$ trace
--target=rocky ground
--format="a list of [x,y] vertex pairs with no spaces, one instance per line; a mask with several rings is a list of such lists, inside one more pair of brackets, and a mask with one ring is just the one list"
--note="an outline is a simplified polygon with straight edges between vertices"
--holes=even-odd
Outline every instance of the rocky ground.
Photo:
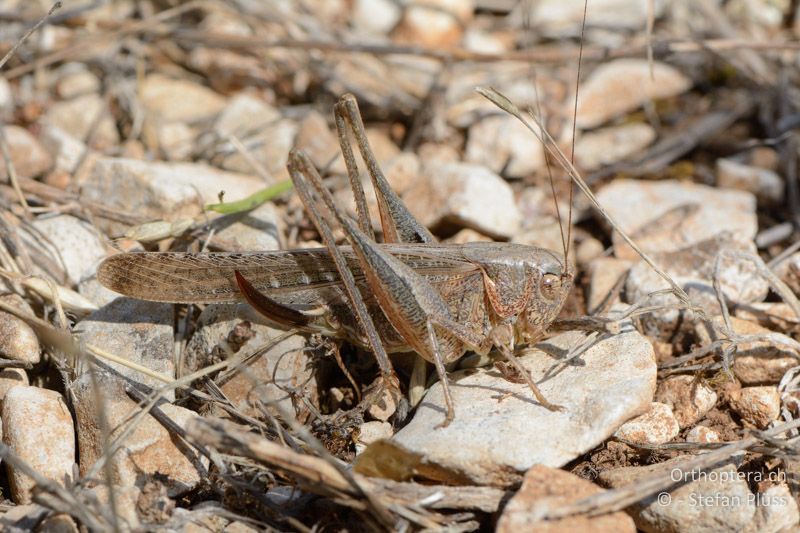
[[[0,524],[8,531],[190,531],[434,529],[524,531],[782,531],[800,526],[797,489],[800,404],[800,253],[798,248],[797,34],[800,28],[795,3],[763,0],[679,1],[589,0],[584,28],[584,2],[572,0],[313,0],[254,2],[122,0],[103,5],[65,3],[49,15],[47,2],[0,1],[0,210],[0,416],[2,420]],[[346,343],[274,329],[245,304],[172,304],[121,297],[98,283],[98,264],[119,251],[250,251],[319,246],[320,236],[287,182],[290,150],[305,151],[342,207],[356,214],[334,125],[333,104],[346,92],[357,98],[378,163],[413,215],[444,242],[503,241],[563,251],[561,222],[571,213],[576,284],[552,334],[535,347],[519,347],[520,361],[560,411],[549,411],[532,400],[528,386],[493,357],[469,354],[449,367],[456,418],[443,429],[444,396],[431,364],[421,376],[413,354],[393,355],[403,397],[371,398],[378,370],[371,353]],[[557,160],[557,149],[566,153],[605,209],[605,216],[580,192],[570,204],[568,171]],[[490,87],[525,112],[517,118],[475,90]],[[605,327],[575,329],[575,318],[588,316]],[[364,181],[375,225],[381,220],[365,173]],[[253,195],[262,199],[255,207],[234,204]],[[612,228],[611,220],[637,244],[638,250]]]

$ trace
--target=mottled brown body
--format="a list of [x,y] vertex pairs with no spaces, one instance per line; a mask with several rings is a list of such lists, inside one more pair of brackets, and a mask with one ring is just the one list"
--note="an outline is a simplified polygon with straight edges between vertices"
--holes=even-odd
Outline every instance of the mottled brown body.
[[[237,253],[133,253],[109,257],[100,267],[97,278],[108,288],[135,298],[166,302],[232,302],[244,300],[277,325],[342,338],[372,349],[388,386],[397,382],[386,352],[413,350],[435,366],[443,385],[448,409],[446,425],[454,416],[444,365],[461,357],[468,349],[486,354],[494,345],[518,369],[541,404],[554,410],[513,355],[515,343],[537,341],[557,315],[571,287],[573,274],[561,255],[545,249],[508,243],[440,244],[410,213],[382,175],[367,141],[354,97],[346,94],[335,107],[336,124],[358,212],[357,224],[339,210],[310,160],[299,151],[290,154],[288,167],[296,189],[325,244],[325,248],[286,251]],[[366,201],[346,126],[350,126],[376,191],[385,244],[376,243],[367,212]],[[349,246],[337,246],[329,224],[335,220],[344,230]],[[324,205],[334,220],[326,220],[319,209]]]
[[[307,324],[290,323],[275,316],[267,317],[278,327],[296,327],[304,331],[348,340],[368,349],[368,342],[358,323],[335,266],[326,247],[284,251],[191,254],[185,253],[132,253],[115,255],[104,261],[98,272],[98,278],[103,285],[119,293],[145,300],[176,303],[232,303],[244,300],[234,275],[237,270],[257,290],[282,305],[302,312],[310,319]],[[543,290],[543,277],[561,277],[561,258],[549,250],[508,243],[422,244],[375,244],[422,276],[442,297],[455,321],[474,327],[476,335],[485,340],[495,327],[508,323],[513,324],[517,343],[531,341],[541,335],[557,314],[569,289],[568,285]],[[350,247],[341,247],[387,352],[409,351],[409,344],[385,316],[367,283],[361,266]],[[445,363],[457,359],[469,348],[462,342],[453,342],[451,346],[441,347]],[[507,304],[496,311],[490,302],[487,284],[513,304],[515,299],[519,309]],[[486,352],[492,345],[484,341],[481,351]]]

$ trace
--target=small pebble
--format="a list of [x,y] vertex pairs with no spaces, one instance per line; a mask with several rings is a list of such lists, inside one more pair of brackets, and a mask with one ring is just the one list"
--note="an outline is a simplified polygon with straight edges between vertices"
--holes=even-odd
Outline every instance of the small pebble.
[[[3,132],[11,161],[17,176],[26,177],[33,177],[43,174],[53,166],[53,159],[42,143],[27,130],[18,126],[11,125],[3,127]],[[0,162],[0,179],[7,180],[7,167],[4,158]]]
[[713,408],[717,401],[717,394],[700,380],[695,380],[693,376],[686,375],[670,376],[659,384],[655,396],[655,401],[669,405],[672,409],[675,417],[681,428],[689,427],[701,420],[709,410]]
[[385,422],[396,412],[397,406],[395,400],[390,391],[385,390],[381,398],[370,406],[367,411],[368,414],[376,420]]
[[422,223],[429,227],[439,224],[446,224],[471,228],[491,236],[508,237],[515,234],[521,225],[521,215],[514,199],[513,191],[509,184],[499,176],[482,166],[464,163],[445,163],[437,161],[424,162],[422,173],[425,179],[417,180],[404,196],[404,201],[414,216]]
[[377,420],[373,421],[369,421],[361,424],[359,436],[356,445],[356,453],[359,453],[364,450],[367,446],[376,441],[383,439],[387,439],[391,438],[394,432],[391,424],[384,421]]
[[627,441],[639,444],[661,444],[669,442],[677,436],[680,431],[680,427],[670,407],[664,403],[653,402],[647,412],[623,424],[613,436]]
[[776,387],[772,386],[762,386],[758,387],[745,387],[735,393],[730,401],[731,406],[736,413],[740,415],[742,419],[754,425],[760,429],[765,429],[769,427],[770,423],[779,418],[781,405],[780,396]]
[[392,37],[396,42],[436,48],[450,47],[458,44],[463,34],[463,24],[472,14],[471,0],[428,0],[423,3],[409,5],[405,10],[399,23],[392,33]]
[[541,143],[531,131],[515,117],[505,114],[486,117],[474,124],[469,128],[467,145],[465,151],[465,161],[484,166],[495,172],[500,173],[509,178],[520,178],[531,174],[544,167],[545,161],[544,149]]
[[731,463],[711,469],[694,469],[682,473],[673,466],[687,460],[684,456],[661,463],[647,466],[637,466],[607,469],[601,472],[597,481],[601,486],[612,488],[634,486],[645,477],[659,474],[669,476],[676,481],[686,481],[669,487],[630,506],[626,510],[633,518],[638,529],[647,532],[670,532],[697,531],[710,533],[719,531],[732,532],[744,531],[754,518],[756,511],[755,499],[744,476],[740,476],[735,464]]
[[721,441],[719,434],[714,430],[705,426],[695,426],[686,434],[686,441],[693,443],[715,443]]
[[384,35],[391,31],[398,22],[402,14],[400,5],[390,0],[355,0],[353,7],[352,18],[353,24],[356,29],[369,34]]
[[[115,486],[143,488],[147,482],[156,479],[165,484],[169,495],[174,497],[194,489],[208,476],[208,460],[193,448],[185,446],[175,434],[167,430],[153,416],[147,415],[123,443],[122,447],[114,456],[111,462],[111,476]],[[103,454],[103,444],[102,429],[98,420],[98,394],[103,398],[104,412],[109,427],[114,428],[113,439],[124,430],[132,412],[136,411],[136,403],[128,397],[125,387],[131,383],[120,376],[105,372],[98,372],[96,378],[99,390],[95,391],[90,374],[84,374],[72,383],[72,392],[75,402],[81,474],[85,474]],[[193,411],[173,404],[163,403],[158,408],[179,427],[185,427],[188,422],[199,415]],[[15,387],[10,394],[19,389]]]
[[0,310],[0,356],[10,359],[21,361],[28,363],[35,364],[39,362],[41,357],[41,350],[38,338],[35,332],[27,323],[13,315]]
[[[54,391],[30,386],[20,385],[10,389],[3,400],[2,409],[3,442],[34,470],[45,477],[65,486],[72,477],[75,460],[75,432],[71,414],[62,396]],[[36,482],[7,463],[11,488],[11,495],[16,504],[30,503]]]
[[719,158],[716,163],[717,183],[719,187],[743,190],[755,194],[760,201],[774,203],[782,200],[784,191],[784,180],[774,171],[769,169],[746,165],[732,159]]
[[592,171],[642,153],[646,147],[656,139],[656,132],[650,125],[642,123],[632,123],[596,130],[582,135],[575,143],[575,158],[578,165],[586,171]]
[[7,368],[0,370],[0,401],[5,398],[6,394],[14,387],[21,385],[25,386],[29,385],[29,380],[25,370],[18,368]]
[[57,127],[78,140],[99,149],[115,147],[119,144],[119,133],[106,100],[100,95],[96,93],[90,93],[72,99],[54,103],[47,111],[41,121],[42,125]]
[[676,96],[691,88],[693,82],[674,67],[660,62],[652,62],[645,59],[630,59],[626,58],[604,62],[593,71],[586,80],[581,84],[577,107],[577,126],[582,129],[590,129],[638,108],[644,103],[649,101]]
[[181,122],[189,124],[213,117],[219,113],[226,105],[226,99],[210,89],[187,79],[175,79],[159,74],[150,74],[143,80],[139,89],[139,97],[142,104],[150,117],[161,123],[174,122]]
[[588,265],[593,260],[601,256],[605,249],[602,243],[598,240],[592,237],[587,237],[579,243],[576,249],[576,260],[579,265]]
[[589,518],[581,514],[554,520],[541,520],[535,510],[543,508],[557,508],[575,500],[597,495],[605,491],[593,483],[563,470],[536,464],[525,473],[522,485],[505,506],[497,524],[497,533],[514,533],[522,531],[537,531],[551,533],[575,531],[599,532],[625,532],[634,533],[636,528],[632,519],[623,510]]

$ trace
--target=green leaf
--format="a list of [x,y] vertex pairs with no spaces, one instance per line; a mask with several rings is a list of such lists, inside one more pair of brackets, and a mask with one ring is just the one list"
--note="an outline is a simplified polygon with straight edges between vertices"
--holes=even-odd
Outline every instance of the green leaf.
[[241,200],[230,202],[206,205],[205,209],[224,214],[229,214],[242,212],[250,210],[262,204],[267,201],[271,200],[291,189],[293,185],[290,180],[286,180],[261,190]]

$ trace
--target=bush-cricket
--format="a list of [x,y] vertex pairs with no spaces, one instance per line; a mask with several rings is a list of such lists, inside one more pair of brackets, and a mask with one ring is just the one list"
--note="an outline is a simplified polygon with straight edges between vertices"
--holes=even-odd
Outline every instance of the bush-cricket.
[[[444,364],[457,360],[469,350],[484,354],[495,346],[518,371],[544,408],[558,409],[541,394],[533,380],[513,355],[515,344],[536,342],[560,311],[574,280],[565,249],[563,254],[536,247],[501,242],[457,244],[439,243],[412,215],[386,181],[370,148],[355,98],[347,94],[335,105],[335,122],[357,208],[357,222],[350,219],[334,202],[316,168],[305,154],[296,150],[290,154],[288,166],[294,186],[324,243],[325,248],[237,253],[125,253],[110,257],[99,267],[98,280],[109,289],[139,299],[178,303],[247,302],[276,325],[348,340],[374,351],[385,385],[396,388],[397,381],[387,353],[412,350],[434,365],[444,388],[447,412],[443,425],[447,425],[455,415]],[[384,243],[376,242],[350,138],[351,131],[366,166],[377,196]],[[330,222],[322,214],[322,204],[344,230],[349,246],[336,245]]]

